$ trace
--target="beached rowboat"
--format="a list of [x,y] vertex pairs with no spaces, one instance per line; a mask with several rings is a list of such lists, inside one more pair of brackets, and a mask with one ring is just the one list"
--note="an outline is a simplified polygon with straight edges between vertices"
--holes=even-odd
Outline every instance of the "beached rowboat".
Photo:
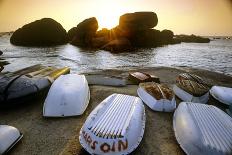
[[74,116],[83,114],[83,113],[86,109],[88,105],[90,97],[89,86],[88,88],[88,83],[84,75],[70,74],[66,74],[68,75],[61,75],[52,85],[49,91],[46,99],[44,105],[43,112],[43,116],[48,117],[59,117]]
[[6,125],[0,125],[0,154],[3,155],[1,154],[6,154],[12,147],[13,149],[13,147],[23,136],[19,131],[19,130],[14,127]]
[[165,85],[152,82],[147,82],[145,83],[140,83],[137,92],[138,96],[142,99],[144,103],[152,109],[156,111],[173,112],[176,107],[175,95],[174,94],[172,90]]
[[217,100],[222,103],[228,105],[232,105],[232,88],[219,86],[213,86],[210,90],[210,94]]
[[202,79],[198,76],[193,74],[187,73],[183,73],[178,76],[176,80],[176,83],[173,88],[174,93],[181,99],[184,101],[188,102],[192,102],[207,103],[207,102],[209,98],[209,92],[208,92],[210,88],[208,84]]
[[62,68],[51,67],[40,65],[36,65],[29,67],[13,72],[1,73],[0,76],[0,107],[6,107],[11,106],[14,104],[18,104],[29,100],[33,98],[40,92],[45,89],[49,87],[53,81],[61,75],[66,74],[70,72],[70,69],[66,67]]
[[128,80],[132,82],[134,84],[138,84],[144,82],[153,82],[160,83],[160,81],[158,77],[156,76],[141,72],[131,72],[133,73],[129,73]]
[[120,94],[113,94],[108,97],[97,106],[91,113],[88,117],[86,121],[80,131],[79,139],[82,146],[86,150],[91,154],[100,154],[115,155],[128,154],[132,152],[138,146],[142,139],[145,127],[145,111],[144,106],[140,98],[133,96],[126,95]]
[[232,154],[232,118],[224,112],[216,107],[211,105],[202,104],[198,103],[183,102],[179,104],[179,105],[174,114],[173,121],[173,126],[176,138],[181,147],[187,155],[227,155]]

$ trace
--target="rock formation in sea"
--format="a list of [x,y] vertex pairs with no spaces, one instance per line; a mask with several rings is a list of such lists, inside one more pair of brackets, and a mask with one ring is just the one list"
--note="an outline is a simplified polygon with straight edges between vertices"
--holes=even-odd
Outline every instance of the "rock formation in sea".
[[198,43],[209,43],[210,41],[210,39],[208,38],[206,38],[198,36],[191,34],[193,35],[175,35],[175,40],[177,40],[181,42],[182,42],[191,43],[189,42]]
[[37,20],[31,23],[25,25],[21,28],[17,29],[13,34],[10,39],[10,42],[15,45],[30,46],[46,46],[63,44],[67,42],[67,35],[66,31],[62,26],[61,24],[54,20],[50,18],[42,18],[44,19]]
[[98,28],[98,23],[96,18],[94,17],[86,19],[80,23],[75,27],[69,30],[68,33],[68,37],[70,41],[71,44],[78,46],[87,47],[92,46],[92,40],[95,35]]

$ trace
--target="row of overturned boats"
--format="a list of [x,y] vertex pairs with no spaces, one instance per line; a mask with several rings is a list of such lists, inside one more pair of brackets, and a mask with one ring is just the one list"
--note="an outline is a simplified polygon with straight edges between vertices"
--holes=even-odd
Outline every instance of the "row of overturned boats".
[[[177,140],[184,152],[189,155],[202,154],[210,154],[215,155],[228,154],[232,154],[232,88],[217,86],[213,86],[209,84],[199,76],[188,73],[182,73],[176,79],[175,85],[171,88],[164,84],[161,84],[159,78],[155,76],[140,72],[134,72],[128,74],[128,80],[130,84],[138,84],[137,93],[139,97],[122,94],[112,94],[105,99],[90,113],[82,127],[79,134],[79,139],[80,143],[85,150],[91,154],[105,154],[110,155],[129,154],[135,150],[141,142],[145,130],[146,116],[144,104],[154,111],[165,112],[174,112],[173,121],[173,129]],[[58,68],[36,65],[11,73],[1,75],[0,80],[0,99],[1,103],[0,106],[5,107],[14,105],[16,100],[24,102],[28,97],[33,95],[46,88],[50,87],[44,103],[43,112],[43,117],[64,117],[82,115],[89,104],[90,98],[89,84],[97,84],[115,86],[125,86],[127,83],[123,80],[116,78],[92,75],[87,75],[69,74],[69,68]],[[16,128],[6,125],[0,125],[0,154],[6,153],[24,136]],[[228,114],[215,106],[207,104],[209,99],[210,94],[221,103],[226,105]],[[176,96],[183,101],[176,107]]]

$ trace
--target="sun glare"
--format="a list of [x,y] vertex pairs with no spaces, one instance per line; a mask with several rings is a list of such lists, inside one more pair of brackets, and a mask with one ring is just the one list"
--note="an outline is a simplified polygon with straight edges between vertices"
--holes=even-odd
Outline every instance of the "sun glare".
[[126,12],[125,11],[123,8],[123,5],[120,5],[120,2],[122,1],[115,1],[103,0],[98,4],[101,5],[97,7],[99,7],[99,11],[98,11],[96,16],[98,21],[99,26],[100,30],[102,28],[107,28],[109,29],[114,27],[118,25],[119,21],[119,17]]

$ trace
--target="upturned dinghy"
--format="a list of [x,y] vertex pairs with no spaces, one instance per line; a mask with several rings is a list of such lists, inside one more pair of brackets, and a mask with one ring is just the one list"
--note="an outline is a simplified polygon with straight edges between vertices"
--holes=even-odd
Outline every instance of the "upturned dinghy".
[[207,102],[209,98],[209,86],[203,79],[196,75],[188,73],[183,73],[178,76],[176,80],[176,83],[173,88],[174,93],[182,100],[188,102],[192,102],[207,103]]
[[14,104],[18,104],[31,99],[34,97],[42,90],[49,87],[53,81],[61,75],[66,74],[70,72],[70,69],[66,67],[62,68],[49,67],[40,65],[33,65],[35,66],[28,67],[18,71],[14,72],[1,73],[0,76],[0,107],[5,107],[10,106]]
[[213,86],[210,90],[210,94],[217,100],[222,103],[228,105],[232,105],[232,88],[219,86]]
[[153,82],[160,83],[160,81],[158,77],[156,76],[141,72],[132,72],[134,73],[129,73],[128,80],[129,80],[134,84],[138,84],[144,82]]
[[18,131],[19,130],[14,127],[6,125],[0,125],[0,154],[6,154],[12,147],[13,149],[13,146],[24,136]]
[[61,75],[52,85],[49,91],[46,99],[44,105],[43,112],[43,116],[48,117],[59,117],[74,116],[83,114],[88,105],[90,97],[89,89],[87,81],[84,75],[70,74],[66,74],[68,75]]
[[175,95],[174,94],[172,90],[165,85],[152,82],[147,82],[145,83],[140,83],[137,92],[138,96],[142,99],[144,103],[152,109],[156,111],[173,112],[176,107]]
[[145,127],[145,111],[144,106],[141,99],[137,97],[133,96],[118,94],[113,94],[100,103],[90,114],[87,119],[80,131],[80,135],[79,137],[80,143],[86,151],[87,151],[91,154],[98,154],[115,155],[128,154],[137,148],[142,139],[144,133]]
[[123,79],[119,77],[111,76],[100,75],[94,74],[89,74],[85,75],[89,85],[97,85],[112,86],[117,86],[119,87],[126,86],[126,81]]
[[176,138],[181,147],[187,155],[232,155],[232,118],[224,112],[216,107],[211,105],[202,104],[198,103],[183,102],[179,104],[179,105],[174,114],[173,123],[174,130]]

